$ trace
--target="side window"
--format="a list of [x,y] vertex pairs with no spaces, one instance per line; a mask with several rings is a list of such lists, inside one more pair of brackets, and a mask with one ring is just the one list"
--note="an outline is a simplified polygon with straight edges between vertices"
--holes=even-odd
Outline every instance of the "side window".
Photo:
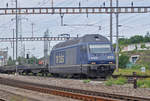
[[64,64],[65,62],[65,52],[63,51],[59,52],[56,52],[55,58],[56,60],[55,59],[56,64]]

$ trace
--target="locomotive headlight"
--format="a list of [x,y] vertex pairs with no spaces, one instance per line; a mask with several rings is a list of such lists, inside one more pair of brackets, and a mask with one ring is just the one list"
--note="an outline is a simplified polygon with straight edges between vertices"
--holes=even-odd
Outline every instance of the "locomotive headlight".
[[96,64],[96,62],[91,62],[91,64]]
[[109,62],[109,64],[113,64],[113,62]]
[[108,59],[114,59],[114,56],[107,56]]

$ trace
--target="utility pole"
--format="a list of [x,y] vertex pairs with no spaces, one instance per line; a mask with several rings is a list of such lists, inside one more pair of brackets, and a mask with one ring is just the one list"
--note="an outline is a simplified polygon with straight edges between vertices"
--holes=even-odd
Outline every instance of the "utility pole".
[[36,24],[32,23],[31,22],[32,28],[32,38],[34,34],[34,25]]
[[63,23],[64,14],[60,14],[61,20],[61,26],[65,25]]
[[14,34],[15,34],[15,30],[13,29],[13,62],[14,60],[14,53],[15,55],[14,51],[15,53],[14,43],[14,39],[15,35]]
[[[45,67],[48,63],[48,41],[46,39],[44,42],[44,61]],[[45,38],[49,36],[49,30],[47,28],[47,30],[44,34],[44,36]]]
[[20,14],[18,17],[18,25],[21,27],[19,29],[21,30],[18,30],[18,32],[20,35],[21,42],[21,46],[19,46],[19,50],[21,58],[21,64],[24,64],[24,62],[22,58],[23,58],[23,54],[22,56],[23,52],[23,48],[21,47],[23,47],[22,34],[22,18]]
[[[19,33],[20,33],[20,37],[19,38],[21,42],[21,46],[19,46],[19,51],[21,56],[24,57],[23,54],[23,47],[22,34],[22,19],[29,21],[28,20],[27,18],[22,18],[21,15],[16,17],[18,18],[17,21],[18,24],[16,25],[21,27],[20,28],[19,30],[17,26],[17,30],[18,29],[16,36],[18,37]],[[11,21],[16,20],[16,18],[12,18]],[[21,63],[23,63],[22,59],[21,58]],[[15,49],[18,49],[18,45],[17,43],[17,48]],[[16,41],[19,43],[17,40]],[[17,37],[16,39],[18,39]],[[17,53],[18,55],[18,52]]]
[[[113,37],[112,33],[113,27],[112,25],[113,21],[112,23],[113,18],[112,17],[112,13],[110,13],[110,42],[113,43],[112,35]],[[110,7],[112,7],[112,0],[110,0]],[[112,9],[111,10],[112,12]]]
[[18,3],[17,0],[16,1],[16,61],[18,57],[18,15],[17,12],[18,14],[17,10],[18,6],[17,7]]
[[53,9],[53,0],[51,0],[51,5]]
[[[117,12],[116,14],[116,69],[118,73],[119,69],[118,71],[119,67],[118,69],[119,65],[119,47],[118,43],[119,29],[119,23],[118,25],[119,21],[119,16]],[[116,7],[120,6],[119,5],[119,4],[118,0],[116,0]]]

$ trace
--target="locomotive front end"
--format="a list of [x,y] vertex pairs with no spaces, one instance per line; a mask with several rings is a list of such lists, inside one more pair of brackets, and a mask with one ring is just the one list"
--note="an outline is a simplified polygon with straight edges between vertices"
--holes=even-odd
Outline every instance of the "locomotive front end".
[[89,57],[88,55],[89,72],[89,75],[95,77],[93,76],[99,77],[97,76],[103,77],[107,77],[108,75],[112,75],[113,71],[114,73],[115,67],[115,57],[112,47],[113,46],[109,43],[91,43],[87,45],[89,46],[88,47],[89,53],[88,51],[89,55],[88,53]]

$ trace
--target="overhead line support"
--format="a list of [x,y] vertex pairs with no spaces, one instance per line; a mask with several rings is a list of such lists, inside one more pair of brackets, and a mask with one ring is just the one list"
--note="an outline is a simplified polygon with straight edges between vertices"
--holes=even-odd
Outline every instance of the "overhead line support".
[[[17,13],[20,14],[103,14],[120,13],[148,13],[150,10],[150,6],[135,6],[133,7],[43,7],[27,8],[17,8]],[[12,15],[16,14],[16,8],[0,8],[0,15]]]
[[[119,36],[119,15],[120,14],[116,13],[116,70],[118,73],[119,69],[119,42],[118,44]],[[119,5],[119,1],[117,0],[116,1],[116,7],[120,6]]]
[[18,1],[16,0],[16,9],[15,7],[16,11],[16,61],[18,57],[18,9],[17,11],[18,7]]
[[[111,12],[110,14],[110,42],[113,43],[113,38],[112,40],[113,36],[112,38],[113,34],[112,36],[113,32],[112,31],[113,29],[112,24],[113,24],[112,20],[113,22],[112,14]],[[112,0],[110,0],[110,7],[112,7]],[[112,8],[111,11],[112,12]]]
[[[61,41],[73,39],[78,37],[18,37],[18,41]],[[16,38],[0,38],[0,42],[11,42],[16,41]]]

